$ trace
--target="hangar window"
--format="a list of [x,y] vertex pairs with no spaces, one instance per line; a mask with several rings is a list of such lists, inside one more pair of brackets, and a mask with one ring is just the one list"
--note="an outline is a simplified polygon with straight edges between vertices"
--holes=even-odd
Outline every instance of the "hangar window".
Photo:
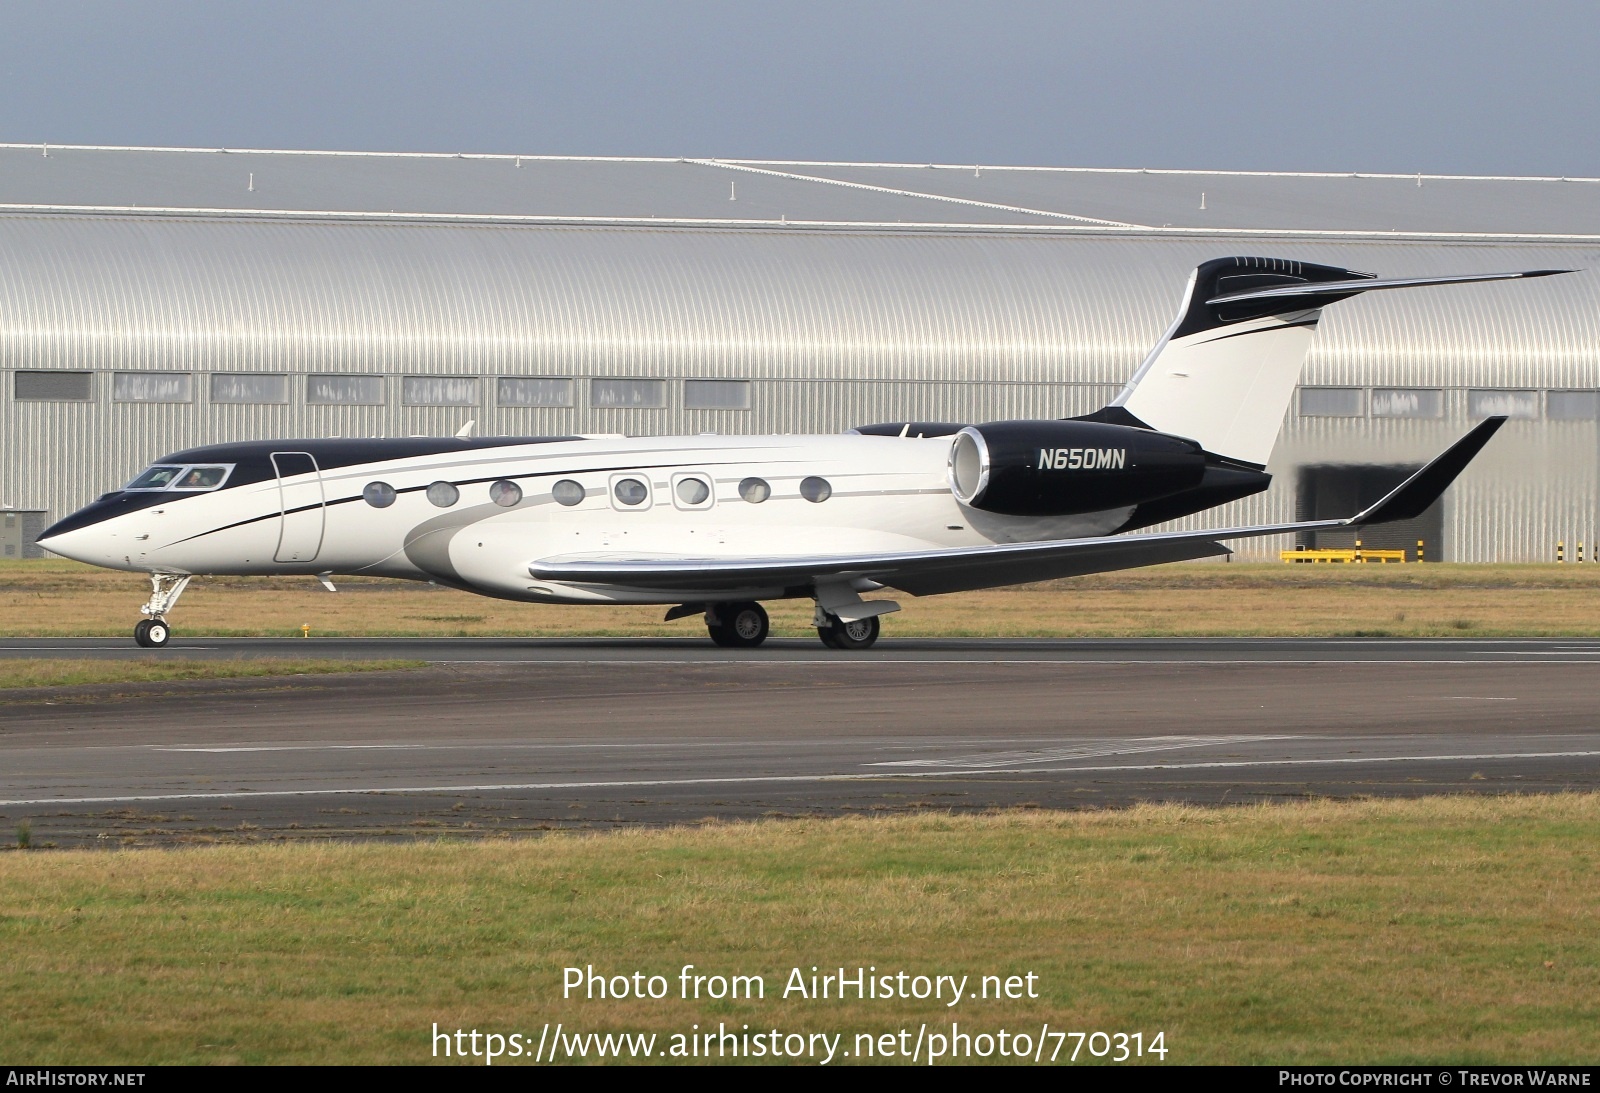
[[747,410],[751,408],[750,382],[742,380],[684,380],[684,403],[686,409],[738,410]]
[[747,503],[762,503],[772,495],[770,485],[764,480],[758,477],[749,477],[744,479],[739,483],[738,490],[740,495]]
[[585,488],[579,483],[569,479],[557,481],[552,488],[552,497],[558,503],[567,507],[575,506],[583,501],[586,493]]
[[1361,417],[1364,412],[1364,390],[1360,388],[1318,387],[1307,387],[1300,390],[1300,416],[1341,417]]
[[210,377],[210,400],[214,403],[237,404],[288,404],[288,376],[283,374],[260,374],[216,373]]
[[192,373],[140,372],[116,372],[113,378],[113,400],[120,402],[182,403],[192,402]]
[[662,408],[666,406],[666,385],[665,380],[625,378],[595,378],[591,384],[591,404],[596,407]]
[[369,505],[375,508],[385,508],[394,504],[397,496],[397,492],[392,485],[381,481],[374,481],[364,487],[362,493],[363,500]]
[[1547,416],[1552,419],[1561,420],[1593,420],[1600,419],[1600,391],[1563,391],[1553,390],[1548,393],[1547,408]]
[[384,377],[372,375],[312,375],[307,377],[306,400],[312,404],[383,405],[385,401]]
[[92,398],[92,373],[85,371],[17,371],[14,376],[14,398],[23,401],[86,401]]
[[503,507],[512,507],[516,505],[522,500],[523,492],[517,484],[508,480],[500,480],[491,484],[489,488],[489,495],[494,504]]
[[1443,416],[1443,392],[1438,389],[1380,389],[1373,389],[1371,401],[1371,414],[1378,417],[1438,418]]
[[479,404],[479,379],[474,377],[407,376],[402,378],[402,404],[410,406],[475,406]]
[[801,494],[806,500],[817,503],[825,501],[831,496],[831,485],[826,479],[815,476],[809,476],[801,481],[799,489]]
[[450,507],[457,503],[460,495],[457,487],[448,482],[436,481],[428,486],[425,492],[428,501],[437,507],[444,508]]
[[1539,418],[1539,401],[1537,392],[1530,390],[1493,390],[1475,389],[1468,392],[1469,416],[1473,418],[1485,418],[1493,416],[1503,416],[1522,419]]
[[568,407],[574,406],[573,381],[569,378],[546,377],[500,377],[497,384],[498,403],[502,406]]

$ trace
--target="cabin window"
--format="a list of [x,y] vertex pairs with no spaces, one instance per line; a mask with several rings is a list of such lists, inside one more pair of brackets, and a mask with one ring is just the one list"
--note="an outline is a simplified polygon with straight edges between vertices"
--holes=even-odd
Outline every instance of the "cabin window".
[[1496,390],[1477,389],[1468,391],[1468,409],[1470,418],[1479,419],[1494,416],[1503,416],[1520,419],[1534,419],[1540,417],[1538,392],[1531,390]]
[[125,486],[123,490],[165,490],[184,469],[181,465],[152,465]]
[[235,404],[285,404],[289,403],[288,376],[283,374],[215,373],[210,378],[210,399],[212,403]]
[[522,500],[523,492],[517,484],[508,480],[500,480],[491,484],[489,488],[489,495],[492,502],[501,507],[512,507],[516,505]]
[[113,399],[117,402],[183,403],[192,401],[193,380],[192,373],[144,372],[116,372],[113,377]]
[[402,380],[402,404],[409,406],[476,406],[480,403],[478,377],[404,376]]
[[231,466],[208,465],[188,467],[169,488],[176,490],[203,491],[220,488],[228,476]]
[[617,480],[613,487],[613,495],[621,505],[629,507],[636,507],[644,503],[648,498],[649,494],[648,487],[638,479],[629,477]]
[[815,476],[809,476],[800,483],[800,494],[807,500],[814,503],[820,503],[827,500],[831,495],[832,490],[829,482],[825,479]]
[[679,507],[695,509],[707,507],[710,503],[712,495],[711,486],[705,478],[697,474],[677,476],[674,485],[674,497]]
[[1438,418],[1443,416],[1443,392],[1438,389],[1380,389],[1373,389],[1371,400],[1371,414],[1377,417]]
[[569,407],[574,406],[573,381],[569,378],[547,377],[502,377],[498,379],[497,390],[498,401],[500,406]]
[[393,486],[385,482],[375,480],[364,487],[362,493],[363,500],[370,506],[377,508],[385,508],[394,504],[397,497],[397,493]]
[[425,494],[429,502],[437,507],[447,508],[456,504],[460,496],[458,488],[449,482],[437,481],[427,487]]
[[591,381],[591,403],[594,407],[641,408],[661,408],[666,406],[666,385],[665,380],[625,378],[596,378]]
[[557,481],[552,488],[552,497],[557,503],[567,507],[576,506],[584,500],[586,493],[585,488],[578,482],[569,479]]
[[750,382],[743,380],[691,380],[684,381],[684,404],[686,409],[733,410],[747,410],[751,408]]
[[373,375],[312,375],[307,377],[306,399],[309,404],[380,405],[385,403],[384,377]]
[[739,482],[738,491],[742,499],[749,503],[762,503],[771,496],[771,488],[768,482],[758,477],[748,477]]
[[85,371],[17,371],[14,375],[14,398],[20,401],[89,401],[92,397],[92,373]]

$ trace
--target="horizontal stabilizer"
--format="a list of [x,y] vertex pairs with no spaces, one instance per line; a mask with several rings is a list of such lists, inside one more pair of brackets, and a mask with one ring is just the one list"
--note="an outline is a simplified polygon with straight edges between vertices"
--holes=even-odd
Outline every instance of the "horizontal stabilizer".
[[1503,415],[1488,418],[1378,502],[1349,521],[1352,527],[1413,519],[1419,516],[1439,498],[1507,420]]
[[1366,278],[1355,280],[1314,282],[1256,288],[1213,296],[1205,301],[1208,306],[1240,303],[1245,301],[1335,296],[1342,298],[1348,295],[1373,290],[1536,278],[1574,272],[1575,270],[1548,269],[1516,272],[1388,279]]

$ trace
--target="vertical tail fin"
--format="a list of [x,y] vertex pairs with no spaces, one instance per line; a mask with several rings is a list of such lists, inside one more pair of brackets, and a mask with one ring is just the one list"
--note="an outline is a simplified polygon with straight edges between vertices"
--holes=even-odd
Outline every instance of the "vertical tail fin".
[[1179,315],[1115,399],[1088,419],[1141,426],[1194,439],[1208,452],[1241,463],[1264,467],[1272,451],[1323,307],[1369,290],[1535,277],[1570,271],[1554,270],[1381,280],[1371,274],[1284,259],[1233,257],[1204,262],[1192,274]]

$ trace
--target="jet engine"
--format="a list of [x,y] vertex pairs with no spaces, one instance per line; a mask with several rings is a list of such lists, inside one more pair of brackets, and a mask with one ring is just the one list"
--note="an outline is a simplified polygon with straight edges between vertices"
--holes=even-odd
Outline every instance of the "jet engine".
[[955,497],[966,505],[996,514],[1020,516],[1063,516],[1128,507],[1174,495],[1199,485],[1207,470],[1207,457],[1196,441],[1133,427],[1073,420],[1023,420],[967,426],[955,433],[949,456],[950,481]]

